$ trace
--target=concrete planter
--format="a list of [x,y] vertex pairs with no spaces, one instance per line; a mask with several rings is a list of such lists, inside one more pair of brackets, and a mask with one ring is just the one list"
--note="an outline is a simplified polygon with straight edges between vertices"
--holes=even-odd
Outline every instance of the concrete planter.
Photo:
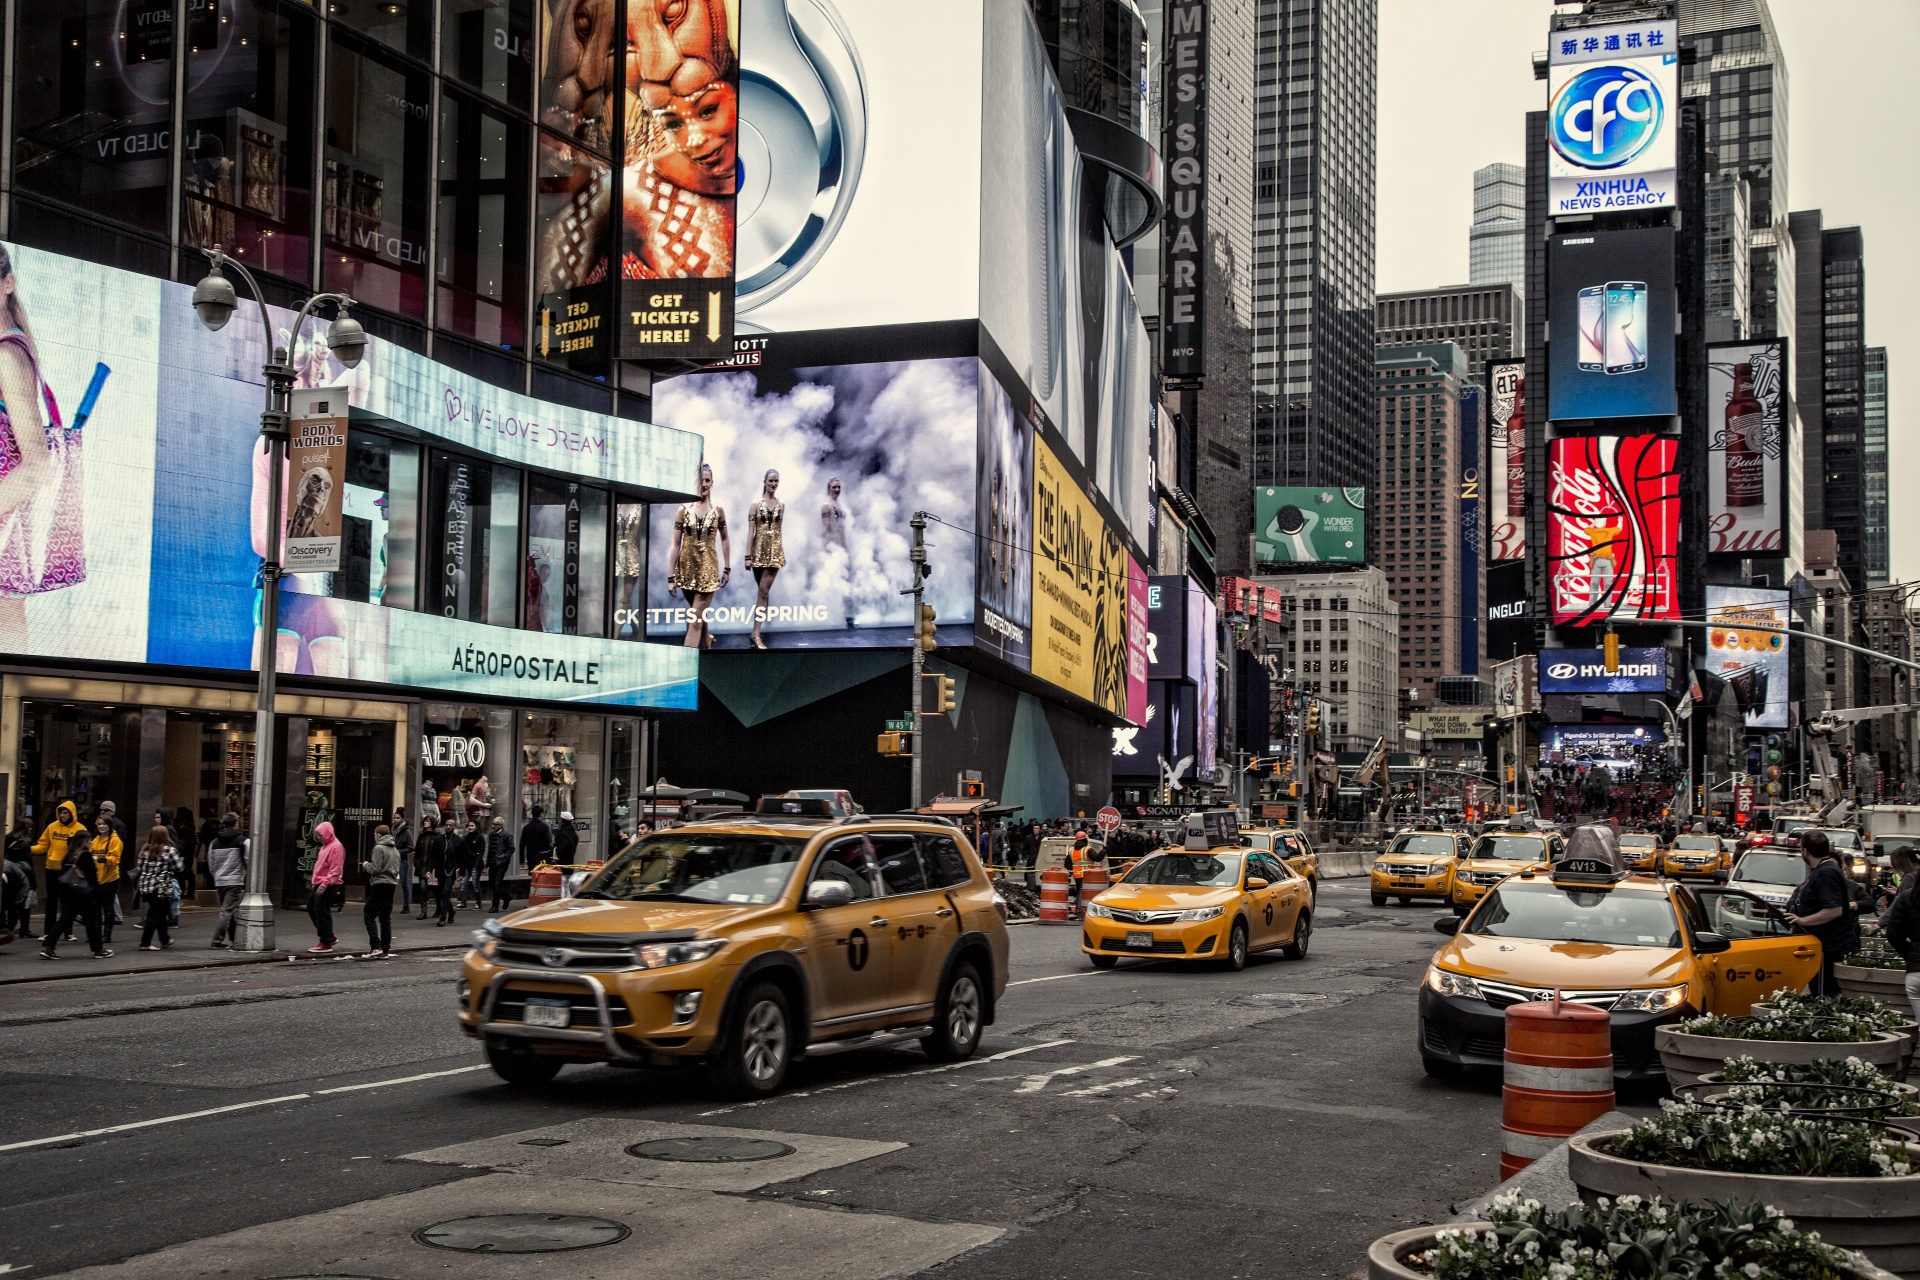
[[1893,970],[1849,965],[1843,963],[1835,965],[1835,975],[1843,992],[1851,996],[1872,998],[1901,1012],[1911,1012],[1911,1005],[1905,993],[1904,981],[1907,975],[1903,970]]
[[1660,1055],[1670,1087],[1697,1083],[1703,1075],[1723,1070],[1725,1059],[1748,1056],[1759,1062],[1801,1064],[1821,1059],[1857,1057],[1891,1076],[1898,1076],[1901,1060],[1911,1052],[1909,1037],[1895,1032],[1877,1032],[1872,1041],[1842,1044],[1738,1039],[1692,1035],[1667,1025],[1655,1029],[1655,1046]]
[[[1920,1087],[1902,1082],[1890,1080],[1886,1086],[1888,1091],[1897,1095],[1907,1102],[1920,1101]],[[1699,1078],[1702,1085],[1725,1085],[1724,1070],[1704,1074]],[[1712,1101],[1725,1095],[1709,1089],[1696,1096],[1703,1102]],[[1897,1122],[1897,1118],[1889,1119],[1890,1123]],[[1910,1119],[1920,1120],[1919,1116]]]
[[1882,1178],[1829,1178],[1728,1173],[1649,1164],[1618,1158],[1600,1149],[1625,1130],[1574,1137],[1568,1144],[1569,1175],[1584,1201],[1630,1194],[1694,1203],[1718,1202],[1761,1203],[1777,1208],[1804,1231],[1817,1231],[1824,1242],[1862,1253],[1877,1266],[1906,1277],[1920,1276],[1920,1175]]
[[[1916,1040],[1920,1035],[1920,1023],[1909,1020],[1892,1028],[1896,1033],[1905,1035],[1907,1043],[1898,1068],[1893,1074],[1895,1079],[1905,1080],[1909,1073],[1915,1052]],[[1903,984],[1898,1005],[1882,998],[1880,1002],[1902,1013],[1910,1012],[1910,1004],[1905,1000]],[[1751,1007],[1755,1015],[1771,1014],[1773,1006],[1763,1003],[1757,1003]],[[1880,999],[1880,997],[1864,991],[1854,990],[1845,992],[1850,995]],[[1872,970],[1862,970],[1862,972],[1877,972]]]
[[[1407,1263],[1407,1257],[1424,1253],[1434,1247],[1438,1227],[1424,1226],[1394,1233],[1377,1239],[1368,1250],[1368,1280],[1431,1280],[1431,1272],[1416,1269]],[[1840,1271],[1848,1280],[1901,1280],[1896,1276],[1858,1255]],[[1449,1225],[1483,1231],[1491,1224],[1479,1222]]]

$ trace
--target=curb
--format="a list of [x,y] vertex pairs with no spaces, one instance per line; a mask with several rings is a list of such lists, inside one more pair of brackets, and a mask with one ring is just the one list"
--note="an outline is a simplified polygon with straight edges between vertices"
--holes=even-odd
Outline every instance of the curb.
[[[312,956],[303,952],[278,951],[271,953],[214,959],[198,962],[137,968],[108,968],[86,969],[74,972],[37,974],[31,977],[0,978],[0,987],[114,976],[130,976],[199,971],[220,968],[286,962],[311,962],[334,961],[350,958],[343,954]],[[463,942],[441,946],[411,948],[393,953],[396,958],[443,951],[464,949],[470,944]]]

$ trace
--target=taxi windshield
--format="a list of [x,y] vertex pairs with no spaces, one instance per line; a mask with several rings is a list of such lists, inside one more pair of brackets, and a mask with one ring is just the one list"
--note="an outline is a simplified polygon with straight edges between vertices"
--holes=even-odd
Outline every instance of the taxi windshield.
[[1272,850],[1274,841],[1274,833],[1267,831],[1241,832],[1242,842],[1248,847],[1263,850]]
[[1545,842],[1540,837],[1520,835],[1491,835],[1479,837],[1467,857],[1474,859],[1498,859],[1541,860],[1545,852]]
[[1837,850],[1843,849],[1851,851],[1858,851],[1862,849],[1862,844],[1858,833],[1850,829],[1836,829],[1823,828],[1819,829],[1827,838],[1830,846]]
[[1451,856],[1456,852],[1453,837],[1441,835],[1402,835],[1393,841],[1387,852],[1392,853],[1407,853],[1426,856],[1444,857]]
[[1719,851],[1720,847],[1718,837],[1708,836],[1680,836],[1675,839],[1673,847],[1678,850],[1694,850]]
[[1755,882],[1797,887],[1804,880],[1806,873],[1805,862],[1795,854],[1751,850],[1742,857],[1731,878],[1735,882]]
[[1575,886],[1559,886],[1547,881],[1517,882],[1509,880],[1489,893],[1489,902],[1474,915],[1472,927],[1462,932],[1483,936],[1670,948],[1680,946],[1677,918],[1667,895]]
[[1658,845],[1658,837],[1650,833],[1624,833],[1618,837],[1618,843],[1622,848],[1633,847],[1653,847]]
[[750,904],[764,904],[776,900],[786,888],[805,846],[805,840],[737,833],[675,832],[643,841],[610,861],[576,896],[586,898]]
[[1192,853],[1170,852],[1147,858],[1125,876],[1123,883],[1180,886],[1230,887],[1237,885],[1241,855],[1230,853]]

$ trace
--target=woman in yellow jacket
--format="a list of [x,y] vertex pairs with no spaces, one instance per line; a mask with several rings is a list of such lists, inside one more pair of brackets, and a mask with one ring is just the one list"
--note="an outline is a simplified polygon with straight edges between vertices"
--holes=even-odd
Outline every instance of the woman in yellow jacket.
[[85,838],[85,829],[77,820],[77,812],[72,802],[64,801],[57,805],[55,821],[47,826],[38,840],[32,847],[32,852],[45,858],[45,884],[46,932],[49,936],[55,928],[59,908],[60,892],[57,882],[65,863],[69,841],[75,837]]
[[104,944],[110,945],[117,914],[117,898],[124,848],[121,839],[108,822],[103,819],[95,824],[97,833],[92,840],[90,846],[98,876],[98,882],[95,891],[97,906],[100,916]]

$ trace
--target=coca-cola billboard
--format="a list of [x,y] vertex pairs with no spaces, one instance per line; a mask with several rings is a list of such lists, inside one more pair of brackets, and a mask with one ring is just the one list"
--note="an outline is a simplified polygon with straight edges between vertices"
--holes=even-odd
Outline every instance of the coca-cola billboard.
[[1677,556],[1680,507],[1676,440],[1668,436],[1583,436],[1556,440],[1549,445],[1547,497],[1548,574],[1552,624],[1581,626],[1610,621],[1665,621],[1679,618]]
[[1488,526],[1487,563],[1492,564],[1524,560],[1526,551],[1525,361],[1516,359],[1491,361],[1487,368],[1487,461],[1485,485]]
[[1708,347],[1707,420],[1710,432],[1708,466],[1709,530],[1708,551],[1714,555],[1743,558],[1783,551],[1787,496],[1785,459],[1792,445],[1786,381],[1786,339],[1774,339],[1713,345]]

